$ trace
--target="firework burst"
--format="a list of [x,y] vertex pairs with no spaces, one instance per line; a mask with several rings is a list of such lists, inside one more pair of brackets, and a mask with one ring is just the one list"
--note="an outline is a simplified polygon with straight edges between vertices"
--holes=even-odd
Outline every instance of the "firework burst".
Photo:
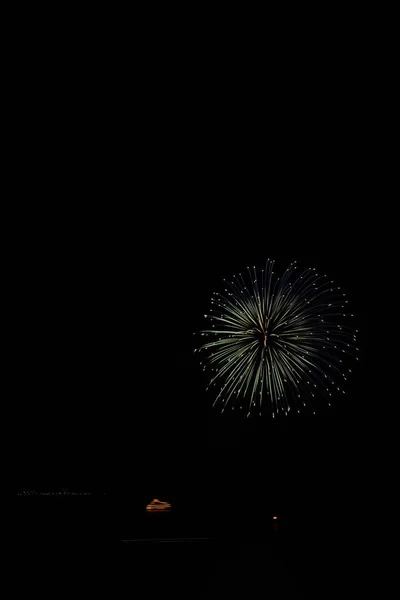
[[345,293],[327,277],[310,268],[298,274],[296,261],[290,264],[281,277],[277,277],[274,272],[275,261],[268,259],[264,270],[248,267],[246,272],[235,277],[227,283],[223,293],[213,293],[210,314],[205,316],[210,326],[199,334],[210,339],[195,351],[205,356],[201,363],[211,373],[208,389],[220,386],[213,405],[219,404],[223,413],[226,407],[244,409],[248,416],[257,410],[260,415],[268,408],[274,416],[283,413],[306,410],[315,414],[316,399],[324,398],[330,407],[333,393],[345,393],[343,387],[351,370],[346,358],[349,354],[358,360],[356,344],[357,331],[348,325],[351,318]]

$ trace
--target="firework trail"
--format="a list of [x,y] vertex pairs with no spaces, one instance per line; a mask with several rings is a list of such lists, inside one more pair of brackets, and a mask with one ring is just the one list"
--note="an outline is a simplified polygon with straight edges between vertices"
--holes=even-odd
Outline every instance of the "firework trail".
[[210,369],[210,387],[219,386],[219,392],[214,401],[224,411],[227,407],[245,409],[248,417],[253,411],[263,412],[268,406],[273,416],[291,411],[307,410],[315,414],[315,398],[324,396],[330,407],[333,392],[346,393],[342,388],[351,370],[346,366],[348,354],[357,358],[356,337],[357,331],[347,324],[353,315],[349,311],[345,293],[324,275],[317,274],[316,269],[307,269],[298,275],[297,260],[291,264],[280,278],[274,274],[274,260],[268,259],[264,270],[248,267],[246,272],[225,283],[226,287],[223,293],[213,293],[210,314],[205,316],[211,326],[199,333],[211,339],[194,351],[204,354],[203,369]]

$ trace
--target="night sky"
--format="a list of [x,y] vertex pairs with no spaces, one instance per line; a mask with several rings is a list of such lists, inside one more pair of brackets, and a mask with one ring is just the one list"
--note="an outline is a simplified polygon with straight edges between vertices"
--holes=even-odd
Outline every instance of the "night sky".
[[[384,156],[390,146],[381,136],[393,137],[388,108],[389,98],[378,80],[394,80],[378,53],[374,30],[354,20],[353,32],[364,31],[369,40],[359,43],[354,35],[354,53],[348,52],[338,28],[322,53],[326,23],[311,27],[322,37],[317,42],[299,25],[299,42],[290,47],[290,35],[268,36],[263,53],[251,46],[247,56],[241,30],[231,30],[235,40],[210,49],[206,29],[192,41],[192,22],[177,20],[179,36],[162,21],[160,39],[150,18],[142,41],[134,29],[112,42],[111,27],[104,28],[73,14],[74,21],[83,23],[82,46],[69,25],[63,38],[60,18],[43,34],[29,22],[30,37],[21,30],[6,50],[12,82],[6,86],[9,105],[3,115],[11,130],[2,167],[11,184],[3,186],[10,215],[3,219],[6,240],[3,258],[4,329],[11,328],[11,339],[5,338],[3,411],[5,453],[3,487],[14,497],[19,490],[92,492],[90,502],[56,504],[16,502],[17,510],[4,513],[16,545],[41,539],[47,523],[48,540],[120,541],[128,536],[164,536],[158,525],[148,529],[144,507],[155,497],[173,504],[165,536],[220,536],[226,546],[253,533],[262,542],[274,514],[289,532],[286,559],[311,581],[319,569],[321,586],[348,585],[345,561],[351,572],[359,559],[360,577],[354,577],[356,587],[376,569],[366,563],[382,553],[374,534],[391,531],[395,495],[386,490],[386,484],[397,480],[396,450],[389,448],[397,438],[396,399],[396,362],[397,268],[389,263],[397,257],[396,206],[387,182],[394,156]],[[223,288],[223,280],[251,265],[263,268],[267,258],[275,258],[280,271],[292,261],[326,274],[345,290],[359,335],[360,358],[342,395],[333,398],[331,410],[278,418],[224,414],[212,408],[213,399],[195,353],[196,333],[204,327],[212,293]],[[149,561],[150,576],[165,585]],[[249,573],[253,573],[252,550],[248,551]],[[108,569],[95,569],[99,582]],[[266,553],[259,556],[260,577]],[[130,586],[136,585],[129,565]],[[90,41],[95,30],[100,41]]]
[[[17,213],[12,224],[13,240],[8,252],[15,285],[11,287],[15,336],[9,353],[14,383],[10,403],[10,447],[14,459],[9,478],[16,487],[75,487],[123,494],[183,498],[191,495],[256,497],[267,494],[269,501],[289,509],[293,504],[315,506],[316,499],[345,501],[368,466],[371,446],[366,433],[375,421],[376,393],[370,351],[373,274],[377,274],[376,217],[371,208],[380,180],[371,160],[371,136],[357,98],[348,94],[345,104],[326,78],[310,102],[303,93],[311,81],[298,81],[296,101],[278,85],[266,109],[260,91],[249,106],[244,96],[226,94],[226,82],[215,76],[212,88],[199,88],[189,76],[184,94],[174,98],[165,91],[174,89],[175,81],[164,82],[162,103],[154,86],[144,87],[136,104],[124,103],[104,121],[93,81],[79,104],[57,95],[44,107],[33,100],[30,113],[21,112],[17,127],[26,144],[15,148],[20,167],[15,176],[17,196],[43,198]],[[346,290],[360,329],[361,360],[348,387],[348,395],[334,406],[331,415],[282,419],[226,418],[211,410],[212,397],[205,392],[206,382],[194,354],[194,333],[203,327],[212,292],[221,289],[222,280],[249,265],[263,265],[268,257],[275,258],[283,269],[291,260],[325,271]]]
[[[374,261],[361,231],[328,200],[317,200],[315,209],[296,199],[296,185],[292,186],[291,193],[260,191],[246,190],[227,185],[222,215],[211,200],[191,200],[187,187],[178,194],[180,206],[157,195],[123,210],[68,209],[34,234],[35,252],[24,254],[23,286],[27,292],[19,299],[23,340],[16,351],[24,368],[16,382],[15,403],[12,409],[15,427],[14,450],[20,468],[12,474],[16,486],[43,488],[69,487],[142,498],[163,496],[179,503],[192,496],[212,500],[229,496],[247,502],[258,497],[281,510],[321,510],[350,502],[360,485],[367,486],[366,429],[374,420],[374,393],[370,385],[368,277]],[[222,279],[250,264],[262,265],[267,257],[274,257],[283,269],[291,259],[325,271],[347,292],[360,334],[361,359],[348,383],[347,395],[337,399],[331,415],[297,416],[276,419],[223,416],[211,408],[212,396],[205,391],[206,380],[192,351],[196,344],[193,333],[202,329],[212,291],[221,289]],[[165,195],[172,195],[166,182]]]

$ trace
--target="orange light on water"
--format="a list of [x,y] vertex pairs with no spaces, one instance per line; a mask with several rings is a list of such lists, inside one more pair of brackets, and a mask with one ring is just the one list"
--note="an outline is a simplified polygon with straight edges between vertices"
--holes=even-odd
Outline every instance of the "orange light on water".
[[171,504],[167,502],[160,501],[159,499],[153,499],[146,507],[146,511],[149,512],[169,512],[171,509]]

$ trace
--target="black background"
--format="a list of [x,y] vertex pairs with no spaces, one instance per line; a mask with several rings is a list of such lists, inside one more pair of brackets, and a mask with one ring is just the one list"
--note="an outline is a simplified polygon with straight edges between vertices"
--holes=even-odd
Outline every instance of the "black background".
[[[25,263],[19,274],[23,292],[19,298],[18,376],[15,383],[13,448],[20,461],[16,483],[23,486],[52,488],[63,486],[133,495],[186,497],[201,495],[220,497],[227,495],[262,497],[291,509],[299,503],[314,504],[322,493],[330,501],[349,498],[357,476],[361,474],[370,443],[365,437],[365,424],[374,420],[375,400],[371,382],[369,300],[366,281],[376,265],[361,236],[345,216],[330,216],[330,201],[318,199],[316,210],[303,201],[292,200],[299,192],[294,186],[289,198],[274,199],[272,191],[256,201],[228,185],[223,216],[215,216],[215,204],[209,199],[201,203],[182,197],[178,206],[169,201],[127,202],[121,211],[109,210],[98,226],[96,210],[70,212],[69,217],[51,221],[46,214],[46,231],[39,227],[35,233],[35,251],[24,250],[20,259]],[[269,256],[276,257],[283,268],[293,258],[329,273],[347,291],[360,331],[361,362],[355,366],[346,397],[337,399],[331,415],[302,416],[276,420],[223,416],[211,408],[213,398],[205,392],[206,382],[193,351],[197,340],[192,334],[202,328],[212,292],[221,288],[222,278],[239,271],[249,263],[260,264]]]
[[[219,31],[210,32],[212,16],[196,36],[189,16],[171,15],[177,32],[158,13],[146,20],[126,20],[128,33],[118,25],[97,26],[93,10],[86,21],[84,15],[35,15],[42,22],[36,28],[30,16],[18,15],[6,46],[4,108],[5,151],[3,161],[5,204],[11,213],[4,216],[5,245],[3,259],[4,328],[12,331],[4,340],[3,432],[5,442],[3,480],[13,499],[19,490],[93,492],[88,502],[20,498],[4,516],[17,548],[28,542],[79,546],[82,539],[119,542],[127,536],[211,535],[222,530],[224,542],[250,534],[264,542],[272,511],[294,534],[282,556],[322,597],[334,587],[385,582],[388,569],[384,549],[392,549],[392,541],[380,543],[377,534],[391,535],[396,495],[388,489],[395,480],[396,400],[396,264],[396,208],[388,181],[393,164],[390,104],[391,64],[384,54],[391,36],[381,44],[374,27],[363,24],[363,16],[340,15],[308,21],[312,35],[296,19],[290,32],[288,18],[268,21],[262,37],[250,28],[251,43],[244,40],[244,27],[230,27],[224,15]],[[193,353],[195,332],[202,327],[212,292],[219,289],[223,278],[242,270],[247,264],[262,265],[269,256],[284,268],[292,259],[327,273],[347,292],[360,334],[360,357],[344,397],[335,401],[332,411],[283,419],[224,417],[212,410],[204,376]],[[148,528],[143,507],[156,496],[174,505],[166,531]],[[129,585],[135,585],[139,565],[128,561]],[[251,571],[259,550],[242,549]],[[161,566],[149,559],[147,584]],[[227,580],[236,588],[236,577],[222,577],[225,592]],[[183,575],[180,559],[170,573]],[[199,563],[198,580],[210,570]],[[274,564],[269,578],[280,584]],[[194,554],[188,553],[188,563],[195,567]]]
[[[375,134],[359,78],[318,63],[311,70],[297,69],[292,55],[292,70],[276,69],[262,85],[251,68],[239,67],[247,84],[238,84],[239,73],[215,68],[212,74],[200,73],[190,61],[160,79],[150,67],[133,73],[129,87],[114,64],[112,88],[104,89],[104,73],[87,78],[87,66],[79,65],[80,82],[57,61],[51,70],[37,71],[25,81],[30,100],[27,114],[23,92],[18,95],[16,131],[9,154],[15,170],[15,198],[32,197],[29,207],[18,208],[10,224],[13,238],[8,253],[14,284],[11,289],[15,333],[10,353],[14,383],[10,400],[10,488],[68,486],[144,498],[165,494],[178,502],[193,496],[258,498],[287,510],[303,508],[324,510],[358,500],[374,486],[369,473],[374,446],[381,433],[376,416],[376,384],[370,341],[376,331],[371,322],[379,276],[377,200],[382,180],[375,144]],[[347,291],[360,329],[361,360],[350,383],[348,396],[336,404],[331,414],[282,420],[226,418],[211,410],[212,398],[205,393],[205,381],[193,353],[195,332],[202,327],[212,293],[223,279],[249,264],[262,265],[267,257],[276,258],[283,267],[291,260],[326,271]]]

